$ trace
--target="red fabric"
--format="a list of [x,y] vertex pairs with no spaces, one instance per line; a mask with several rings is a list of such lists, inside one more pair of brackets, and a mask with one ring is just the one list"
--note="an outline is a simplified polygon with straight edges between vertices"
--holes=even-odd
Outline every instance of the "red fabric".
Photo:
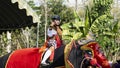
[[100,54],[96,54],[95,58],[99,61],[97,61],[102,67],[103,68],[110,68],[110,66],[107,60],[104,56],[100,56]]
[[110,66],[107,60],[104,55],[100,52],[99,51],[100,46],[96,43],[93,43],[89,45],[86,47],[90,47],[92,50],[94,54],[94,57],[92,58],[96,58],[98,64],[102,66],[102,68],[110,68]]
[[96,65],[97,64],[97,60],[94,58],[90,60],[91,65]]
[[39,48],[30,48],[26,49],[23,49],[14,51],[11,55],[8,60],[8,63],[6,64],[6,68],[39,68],[40,61],[41,57],[41,53],[39,53]]
[[57,48],[59,48],[62,44],[62,42],[59,36],[57,35],[56,34],[55,38],[57,42]]

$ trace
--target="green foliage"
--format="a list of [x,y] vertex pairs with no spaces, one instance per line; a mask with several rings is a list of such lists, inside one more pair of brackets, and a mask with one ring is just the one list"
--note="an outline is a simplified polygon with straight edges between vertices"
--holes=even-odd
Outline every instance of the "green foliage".
[[[27,47],[32,47],[36,46],[36,36],[37,38],[36,33],[36,27],[30,27],[32,28],[25,27],[27,28],[22,29],[24,28],[20,29],[18,29],[11,31],[10,30],[11,36],[11,41],[10,39],[11,43],[10,41],[11,49],[9,50],[13,51],[17,49],[26,48],[28,43],[29,46]],[[8,52],[6,51],[7,49],[8,42],[9,40],[7,38],[7,33],[5,32],[6,33],[2,33],[0,36],[0,56],[4,55]],[[28,36],[28,41],[27,39]]]
[[93,21],[100,16],[105,14],[110,15],[111,5],[113,2],[113,0],[103,0],[105,1],[97,0],[93,0],[94,2],[94,7],[92,7],[91,12],[92,21]]
[[[91,27],[92,32],[95,34],[96,34],[97,38],[96,39],[100,44],[105,54],[109,60],[113,60],[112,58],[114,57],[115,59],[118,55],[118,51],[119,53],[120,48],[118,48],[119,44],[117,43],[115,39],[120,36],[118,35],[120,34],[119,32],[118,21],[114,21],[114,20],[110,13],[111,7],[111,5],[113,1],[111,0],[106,0],[102,1],[98,0],[94,0],[95,5],[92,9],[91,14],[92,21],[93,23]],[[110,57],[111,56],[113,57]]]
[[6,48],[5,48],[7,44],[7,37],[6,39],[7,35],[4,33],[3,32],[0,36],[0,41],[1,39],[0,44],[0,56],[1,56],[7,53],[6,50]]
[[[66,23],[74,21],[75,17],[74,16],[74,11],[70,8],[63,4],[64,0],[47,0],[47,12],[48,18],[47,22],[48,20],[48,25],[47,25],[48,27],[51,21],[51,17],[54,15],[60,15],[61,19],[61,22],[64,27],[64,24],[68,24]],[[34,6],[35,4],[34,5],[33,1],[30,1],[29,3],[31,7],[32,5],[32,8],[39,14],[37,15],[41,15],[40,21],[41,19],[40,31],[40,35],[39,33],[40,37],[39,44],[42,45],[43,45],[45,38],[44,40],[45,34],[43,33],[45,33],[44,29],[45,30],[44,26],[45,28],[45,13],[44,4],[40,4],[42,5],[38,7]],[[70,41],[69,35],[67,36],[62,38],[66,38],[64,39],[69,38]],[[72,32],[71,34],[70,31],[73,31],[71,30],[70,29],[69,33],[70,34],[74,35],[73,34]],[[65,27],[65,30],[67,26],[66,25],[63,29],[63,31]]]
[[[63,4],[64,0],[51,0],[47,2],[48,4],[48,8],[52,9],[50,11],[49,13],[48,11],[48,16],[51,16],[57,14],[55,15],[60,15],[61,19],[61,22],[64,23],[69,22],[75,19],[74,16],[73,10],[69,8],[65,5]],[[69,17],[68,18],[68,16],[69,16]]]
[[[74,15],[75,19],[71,22],[65,23],[62,25],[63,33],[63,40],[67,41],[67,43],[71,41],[71,39],[80,39],[82,37],[83,33],[80,31],[84,29],[82,29],[84,26],[83,22],[81,22],[79,17],[76,12],[77,11],[74,11]],[[81,28],[81,29],[80,30],[80,28]]]
[[[97,0],[92,0],[94,1],[94,5],[91,9],[90,11],[89,8],[86,6],[85,22],[84,22],[80,20],[79,19],[79,15],[76,15],[76,13],[74,14],[75,18],[76,19],[72,22],[70,22],[68,23],[63,25],[64,28],[63,29],[65,30],[64,34],[65,32],[64,38],[69,39],[76,37],[78,38],[76,39],[79,39],[86,36],[87,33],[91,30],[96,36],[96,42],[97,40],[100,44],[105,54],[109,60],[113,60],[111,58],[115,57],[116,53],[117,55],[120,50],[120,48],[118,48],[119,44],[117,43],[115,39],[118,37],[119,37],[119,26],[118,21],[112,21],[114,20],[112,16],[111,15],[110,11],[111,9],[111,5],[113,1],[114,0],[103,0],[105,1]],[[114,57],[111,57],[109,56],[113,56]],[[80,35],[77,35],[78,34]],[[113,54],[114,52],[114,55]]]

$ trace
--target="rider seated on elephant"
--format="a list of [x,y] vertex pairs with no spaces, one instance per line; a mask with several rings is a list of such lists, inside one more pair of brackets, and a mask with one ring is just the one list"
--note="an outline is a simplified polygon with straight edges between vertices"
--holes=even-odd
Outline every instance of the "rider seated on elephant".
[[62,44],[62,39],[61,41],[62,37],[62,28],[60,26],[60,16],[56,15],[52,17],[52,21],[50,26],[47,31],[47,39],[46,43],[45,41],[46,45],[47,48],[42,60],[41,64],[46,65],[48,65],[48,63],[46,63],[46,61],[50,56],[52,54],[52,52],[53,54],[55,49],[60,47]]

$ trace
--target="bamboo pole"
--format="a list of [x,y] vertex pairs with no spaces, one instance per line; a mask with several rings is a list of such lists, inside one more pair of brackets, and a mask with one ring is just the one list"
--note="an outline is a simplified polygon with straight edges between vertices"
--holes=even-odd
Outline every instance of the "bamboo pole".
[[39,43],[39,21],[37,24],[37,44],[36,46],[38,49],[39,45],[38,47]]
[[45,41],[46,43],[47,35],[47,2],[48,1],[44,0],[44,4],[45,12]]

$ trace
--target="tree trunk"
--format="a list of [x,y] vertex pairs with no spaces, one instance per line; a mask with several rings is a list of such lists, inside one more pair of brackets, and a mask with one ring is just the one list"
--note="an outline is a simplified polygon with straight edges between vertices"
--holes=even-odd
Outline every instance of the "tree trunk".
[[47,0],[44,0],[44,4],[45,12],[45,41],[46,43],[47,35]]
[[11,34],[8,30],[7,32],[7,47],[6,48],[8,53],[12,52],[11,51]]

